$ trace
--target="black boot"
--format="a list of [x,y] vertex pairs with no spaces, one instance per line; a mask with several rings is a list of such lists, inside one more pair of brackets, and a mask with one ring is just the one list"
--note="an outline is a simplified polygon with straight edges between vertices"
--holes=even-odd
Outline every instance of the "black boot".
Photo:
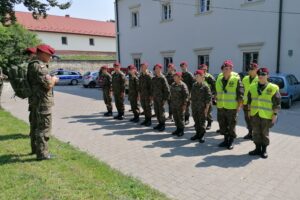
[[228,145],[228,136],[224,136],[224,141],[219,144],[218,146],[221,147],[227,147]]
[[160,132],[164,131],[165,129],[165,124],[161,124],[160,128],[158,129],[156,129]]
[[188,125],[189,123],[189,116],[185,116],[185,125]]
[[156,130],[160,129],[162,124],[158,123],[160,124],[158,124],[152,128],[155,130],[158,129]]
[[178,129],[177,127],[176,130],[172,132],[172,135],[177,135],[179,130]]
[[142,123],[139,124],[141,125],[145,125],[147,122],[146,118]]
[[122,112],[121,114],[120,112],[116,119],[119,120],[123,120],[124,118],[124,113]]
[[255,144],[255,149],[254,150],[249,152],[249,155],[253,156],[257,155],[261,155],[261,145]]
[[244,136],[244,139],[248,139],[252,140],[252,130],[249,130],[248,134]]
[[267,150],[267,146],[266,145],[262,145],[261,149],[262,148],[261,154],[261,158],[265,158],[264,159],[268,158]]
[[178,135],[178,137],[182,137],[184,134],[184,129],[180,128],[182,129],[178,129],[177,137]]
[[194,141],[200,138],[199,137],[198,133],[197,132],[195,135],[190,138],[190,140]]
[[212,121],[208,121],[206,128],[206,130],[210,130],[211,129]]
[[140,121],[139,115],[138,114],[135,118],[136,119],[132,121],[135,123],[136,123]]
[[204,143],[205,142],[204,135],[200,135],[202,136],[199,136],[199,143]]
[[112,116],[112,111],[107,111],[109,112],[104,113],[104,116],[107,117]]
[[152,125],[151,118],[149,120],[149,117],[146,121],[146,123],[144,125],[148,127]]
[[228,142],[227,148],[228,150],[232,150],[234,147],[233,143],[234,139],[233,137],[229,137]]

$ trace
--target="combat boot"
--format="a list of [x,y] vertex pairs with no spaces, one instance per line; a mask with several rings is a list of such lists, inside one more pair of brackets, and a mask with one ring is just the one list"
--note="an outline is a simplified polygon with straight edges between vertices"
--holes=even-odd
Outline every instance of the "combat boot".
[[184,134],[184,129],[180,128],[182,129],[178,129],[177,137],[178,135],[178,137],[182,137]]
[[155,129],[153,130],[160,129],[161,128],[161,124],[160,123],[158,124],[152,128]]
[[266,145],[262,145],[261,158],[265,158],[264,159],[268,158],[267,150],[267,146]]
[[135,123],[136,123],[140,121],[139,115],[138,114],[135,118],[136,119],[132,121]]
[[112,111],[109,111],[103,114],[105,115],[103,116],[107,117],[112,116],[113,112],[112,114]]
[[176,130],[172,132],[172,135],[177,135],[179,130],[178,129],[177,127]]
[[160,128],[158,129],[156,129],[160,132],[164,131],[165,129],[165,124],[161,124]]
[[116,119],[119,120],[123,120],[124,118],[124,113],[120,113],[117,117]]
[[148,118],[145,123],[144,125],[148,127],[152,125],[151,118],[150,119]]
[[233,143],[234,139],[233,137],[229,137],[228,142],[227,148],[228,150],[232,150],[234,147]]
[[190,138],[190,140],[194,141],[200,138],[199,137],[198,133],[197,132],[195,135]]
[[228,136],[224,136],[224,141],[219,144],[218,146],[221,147],[227,147],[228,145]]
[[208,121],[206,128],[206,130],[210,130],[211,129],[212,121]]
[[252,130],[249,130],[248,134],[244,136],[244,139],[248,139],[252,140]]
[[255,144],[255,149],[254,150],[249,152],[249,155],[253,156],[257,155],[261,155],[261,145]]
[[204,143],[205,142],[204,135],[203,135],[199,137],[199,143]]

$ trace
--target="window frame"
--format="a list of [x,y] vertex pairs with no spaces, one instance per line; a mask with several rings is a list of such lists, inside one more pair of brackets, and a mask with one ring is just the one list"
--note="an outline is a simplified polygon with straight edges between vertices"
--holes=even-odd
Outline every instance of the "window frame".
[[139,11],[137,10],[133,11],[131,13],[131,27],[134,28],[139,27]]
[[166,74],[168,67],[168,65],[171,63],[173,63],[173,56],[164,56],[163,59],[164,63],[163,61],[164,65],[164,71]]
[[[172,19],[172,6],[171,2],[167,1],[169,2],[165,2],[161,4],[162,18],[160,19],[164,22],[167,21],[171,21]],[[165,9],[166,7],[166,11]]]
[[95,46],[95,42],[94,38],[89,38],[89,45],[91,46]]
[[66,36],[62,36],[61,39],[61,44],[64,45],[68,45],[68,40]]

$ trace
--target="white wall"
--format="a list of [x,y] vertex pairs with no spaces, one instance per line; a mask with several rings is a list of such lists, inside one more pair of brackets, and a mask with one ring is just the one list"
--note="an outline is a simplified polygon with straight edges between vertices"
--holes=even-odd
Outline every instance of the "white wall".
[[[260,43],[259,52],[259,65],[268,66],[274,73],[276,68],[277,46],[278,20],[278,13],[243,11],[238,9],[259,10],[263,11],[266,10],[279,11],[279,0],[260,0],[256,3],[244,4],[245,0],[211,0],[212,7],[234,8],[238,10],[231,10],[212,8],[212,12],[205,14],[197,14],[196,0],[183,1],[181,0],[174,0],[172,6],[172,21],[168,22],[161,22],[161,3],[156,1],[132,0],[119,0],[120,43],[121,61],[124,66],[132,63],[132,53],[142,53],[142,60],[146,60],[152,65],[158,62],[163,62],[162,51],[175,50],[173,58],[175,64],[178,66],[180,61],[185,60],[189,62],[191,71],[195,70],[197,66],[197,58],[194,49],[209,48],[213,48],[210,52],[210,69],[211,73],[218,73],[221,65],[224,60],[229,58],[233,60],[235,65],[235,71],[242,72],[243,58],[243,51],[251,50],[251,48],[241,48],[239,45]],[[300,38],[299,34],[300,28],[299,23],[300,19],[300,15],[284,15],[283,27],[284,31],[283,37],[282,64],[282,69],[289,72],[296,67],[300,60],[299,54],[300,49],[299,42]],[[140,26],[136,28],[131,28],[131,8],[140,3],[139,11],[140,17]],[[299,11],[300,5],[300,1],[294,0],[289,0],[284,9],[289,10]],[[287,57],[287,49],[294,49],[294,53],[293,57]],[[300,79],[300,67],[295,73]],[[285,69],[285,65],[292,66]]]
[[[89,51],[110,52],[116,52],[116,40],[115,38],[105,37],[94,36],[78,35],[73,34],[57,33],[40,32],[36,32],[39,38],[45,43],[49,44],[58,50],[63,50],[84,51]],[[61,39],[61,37],[67,37],[67,45],[63,45]],[[89,39],[90,38],[94,38],[94,46],[90,46]]]

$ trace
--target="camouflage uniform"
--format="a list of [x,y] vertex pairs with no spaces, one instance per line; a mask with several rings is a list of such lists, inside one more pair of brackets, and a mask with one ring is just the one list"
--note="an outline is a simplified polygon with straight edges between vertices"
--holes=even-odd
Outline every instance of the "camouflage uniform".
[[195,81],[193,76],[192,73],[187,71],[188,72],[182,72],[182,78],[183,82],[187,85],[189,92],[189,99],[187,103],[185,114],[185,121],[188,121],[190,116],[190,110],[189,110],[191,102],[190,99],[190,93],[193,85]]
[[125,88],[125,76],[123,72],[121,71],[118,73],[113,73],[112,78],[112,88],[114,96],[115,102],[116,107],[120,117],[124,115],[124,106]]
[[[174,73],[168,73],[170,72],[166,73],[165,77],[166,77],[169,87],[172,87],[170,86],[174,83],[174,79],[173,77]],[[172,109],[171,102],[170,98],[168,101],[169,111],[169,118],[171,118],[173,114]]]
[[206,107],[208,104],[211,105],[211,100],[212,96],[211,91],[209,87],[206,83],[201,83],[201,84],[196,82],[193,85],[191,92],[192,112],[193,118],[195,122],[196,138],[198,139],[202,139],[206,131],[205,124],[206,119],[205,112]]
[[151,109],[152,87],[151,83],[152,77],[149,72],[145,73],[142,72],[139,77],[139,87],[140,99],[141,105],[144,111],[145,117],[145,121],[151,121],[152,113]]
[[130,102],[132,111],[133,111],[135,119],[136,118],[138,118],[140,114],[140,112],[138,102],[138,94],[139,84],[139,80],[137,76],[131,76],[130,74],[129,79],[129,88],[128,99]]
[[154,110],[159,124],[164,126],[166,121],[165,116],[164,103],[168,100],[170,95],[170,91],[166,78],[161,73],[161,76],[157,76],[153,77],[152,82],[152,92],[154,104]]
[[176,128],[180,130],[180,129],[184,129],[185,126],[184,121],[184,116],[185,110],[188,100],[189,92],[186,84],[182,81],[179,84],[175,83],[176,82],[172,83],[170,90],[171,92],[171,96],[170,100],[171,100],[172,111]]
[[48,89],[51,83],[51,77],[48,70],[48,65],[40,61],[36,60],[29,63],[27,75],[29,84],[30,84],[33,94],[30,100],[30,105],[29,105],[32,114],[30,118],[34,124],[32,129],[35,129],[36,143],[36,149],[37,159],[43,159],[49,157],[48,147],[48,143],[51,132],[52,120],[52,115],[51,108],[54,104],[53,99],[53,91],[50,89]]
[[107,108],[108,113],[112,113],[113,108],[112,107],[112,76],[108,73],[99,73],[99,78],[103,80],[103,83],[102,88],[104,101]]
[[[208,85],[212,94],[212,98],[214,94],[215,96],[216,91],[215,90],[215,85],[216,81],[214,77],[211,74],[207,73],[205,75],[205,81]],[[207,116],[208,127],[211,126],[212,120],[213,122],[212,113],[212,102],[211,102]]]

